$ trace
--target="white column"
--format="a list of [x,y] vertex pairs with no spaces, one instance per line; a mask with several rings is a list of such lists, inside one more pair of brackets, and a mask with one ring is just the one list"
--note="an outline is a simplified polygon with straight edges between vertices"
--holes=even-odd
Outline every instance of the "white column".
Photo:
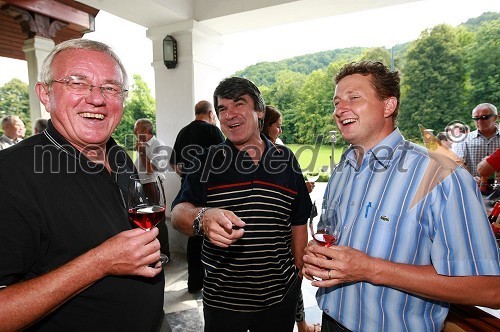
[[[204,99],[213,103],[213,91],[221,79],[221,72],[218,62],[221,43],[220,35],[192,19],[178,24],[147,30],[147,37],[152,40],[153,48],[153,66],[155,71],[156,123],[157,136],[172,148],[177,135],[181,128],[185,126],[194,119],[194,106],[197,101]],[[163,40],[166,35],[171,35],[177,40],[178,62],[176,67],[168,70],[163,63]],[[167,204],[170,205],[180,189],[180,179],[175,172],[171,171],[166,173],[165,190],[167,198]],[[170,251],[175,252],[185,252],[187,237],[172,229],[171,224],[167,223],[169,229]],[[167,217],[171,210],[167,209]]]
[[35,92],[35,85],[38,80],[38,76],[43,62],[55,45],[54,41],[52,39],[36,36],[33,38],[25,40],[23,50],[24,51],[28,66],[29,86],[30,115],[31,123],[34,124],[37,118],[50,118],[50,114],[45,110],[44,106],[40,102]]

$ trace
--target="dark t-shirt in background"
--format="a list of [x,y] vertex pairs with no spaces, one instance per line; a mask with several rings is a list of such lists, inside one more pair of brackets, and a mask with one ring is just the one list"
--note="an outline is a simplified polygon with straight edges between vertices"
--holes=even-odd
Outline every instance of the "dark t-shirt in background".
[[195,165],[191,163],[194,157],[202,153],[203,149],[224,142],[224,137],[220,129],[216,126],[201,120],[195,120],[180,130],[175,141],[172,154],[169,162],[174,165],[178,164],[182,164],[183,174],[181,175],[184,179],[186,173],[194,169]]

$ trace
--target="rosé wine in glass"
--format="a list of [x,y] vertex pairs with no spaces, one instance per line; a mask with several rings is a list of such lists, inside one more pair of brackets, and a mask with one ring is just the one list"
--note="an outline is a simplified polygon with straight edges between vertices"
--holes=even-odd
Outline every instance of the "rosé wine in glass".
[[316,241],[318,245],[328,247],[336,245],[340,237],[342,223],[339,205],[335,203],[331,205],[324,201],[322,204],[321,215],[318,216],[315,201],[308,224],[311,236]]
[[[163,220],[165,213],[166,202],[162,184],[159,177],[155,175],[141,177],[138,175],[132,175],[130,178],[127,205],[129,218],[132,223],[146,231],[150,230]],[[162,253],[160,256],[160,260],[163,266],[168,261],[168,257]]]

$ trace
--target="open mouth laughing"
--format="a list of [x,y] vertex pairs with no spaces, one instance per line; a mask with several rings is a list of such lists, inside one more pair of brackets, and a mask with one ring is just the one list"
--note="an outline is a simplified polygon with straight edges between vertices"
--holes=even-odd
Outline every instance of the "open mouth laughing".
[[105,116],[103,114],[95,113],[83,112],[85,113],[79,113],[79,116],[83,118],[90,119],[94,119],[103,120]]
[[346,119],[341,121],[342,125],[348,125],[350,124],[358,121],[357,119],[349,118],[350,119]]

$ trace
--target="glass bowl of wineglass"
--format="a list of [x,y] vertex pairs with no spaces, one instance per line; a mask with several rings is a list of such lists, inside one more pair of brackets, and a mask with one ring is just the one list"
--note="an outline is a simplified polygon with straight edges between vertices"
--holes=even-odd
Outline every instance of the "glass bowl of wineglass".
[[[132,224],[145,230],[148,231],[164,220],[166,203],[162,184],[158,176],[154,175],[140,175],[135,174],[130,177],[127,204],[129,218]],[[160,259],[162,266],[168,262],[168,257],[162,253]]]
[[319,171],[306,171],[305,173],[305,177],[308,182],[315,182],[319,179],[320,173]]
[[337,244],[341,234],[342,225],[341,212],[338,204],[335,203],[330,205],[324,199],[323,201],[320,215],[317,214],[316,206],[314,204],[312,213],[308,223],[310,234],[317,244],[321,246],[329,247]]

